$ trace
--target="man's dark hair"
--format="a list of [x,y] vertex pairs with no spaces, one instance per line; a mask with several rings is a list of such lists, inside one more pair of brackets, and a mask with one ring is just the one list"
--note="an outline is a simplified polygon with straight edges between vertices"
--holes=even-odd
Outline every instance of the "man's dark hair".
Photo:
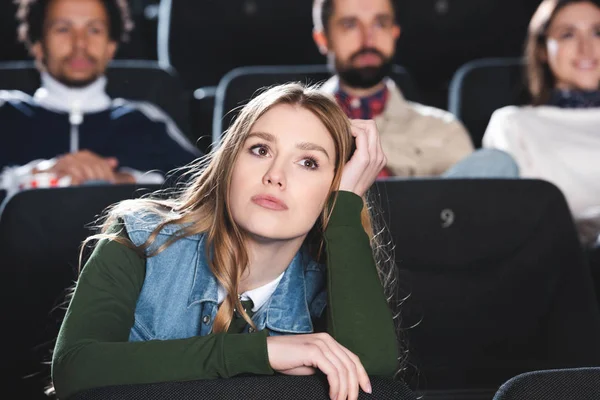
[[[14,0],[18,7],[16,17],[19,22],[18,33],[19,41],[23,43],[28,49],[43,37],[43,30],[45,18],[48,7],[52,0]],[[101,0],[106,10],[109,21],[109,35],[112,41],[121,42],[127,41],[129,32],[133,29],[133,25],[127,0]]]
[[[313,5],[313,24],[315,29],[327,33],[328,22],[332,15],[334,11],[334,0],[314,0]],[[392,6],[393,11],[396,19],[397,9],[396,0],[389,0]]]

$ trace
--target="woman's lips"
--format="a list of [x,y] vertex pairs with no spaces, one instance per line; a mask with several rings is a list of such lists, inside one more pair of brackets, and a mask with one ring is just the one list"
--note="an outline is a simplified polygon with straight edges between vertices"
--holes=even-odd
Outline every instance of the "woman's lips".
[[282,211],[288,209],[287,205],[281,200],[273,196],[265,195],[258,195],[251,198],[251,201],[260,206],[267,209],[278,211]]
[[574,64],[577,69],[582,70],[594,70],[598,67],[598,62],[595,60],[579,60],[574,62]]

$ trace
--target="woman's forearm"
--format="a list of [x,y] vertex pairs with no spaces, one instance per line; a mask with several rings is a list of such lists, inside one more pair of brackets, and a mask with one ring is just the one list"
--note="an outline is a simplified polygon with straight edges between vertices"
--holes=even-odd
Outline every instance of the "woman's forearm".
[[325,233],[327,252],[328,288],[327,326],[328,332],[341,344],[359,356],[369,375],[393,376],[397,368],[398,346],[391,312],[387,304],[377,272],[370,245],[370,241],[361,224],[360,214],[363,204],[361,198],[352,193],[341,191],[339,195],[328,227]]

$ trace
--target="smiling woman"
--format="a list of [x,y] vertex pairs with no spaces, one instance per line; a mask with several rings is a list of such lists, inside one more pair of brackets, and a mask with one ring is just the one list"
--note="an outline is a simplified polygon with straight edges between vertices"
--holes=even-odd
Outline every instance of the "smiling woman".
[[544,0],[532,18],[526,43],[527,84],[532,98],[532,106],[520,107],[509,106],[498,110],[493,114],[483,139],[483,146],[507,151],[517,162],[522,177],[548,180],[557,185],[564,193],[577,224],[584,245],[596,245],[600,231],[600,136],[598,132],[600,121],[600,0]]
[[66,397],[83,389],[109,385],[230,377],[241,373],[306,375],[320,371],[328,376],[331,399],[357,399],[359,388],[370,393],[369,375],[393,376],[401,366],[394,318],[397,314],[393,257],[378,257],[385,251],[374,231],[365,194],[386,162],[373,121],[349,121],[331,96],[295,83],[270,88],[245,106],[218,149],[192,167],[190,185],[169,200],[131,200],[109,209],[101,234],[89,239],[101,239],[81,273],[53,354],[53,380],[59,397]]
[[541,105],[551,101],[552,95],[558,96],[561,91],[578,91],[597,92],[600,81],[600,3],[596,0],[545,0],[539,7],[530,24],[526,47],[528,85],[535,105]]

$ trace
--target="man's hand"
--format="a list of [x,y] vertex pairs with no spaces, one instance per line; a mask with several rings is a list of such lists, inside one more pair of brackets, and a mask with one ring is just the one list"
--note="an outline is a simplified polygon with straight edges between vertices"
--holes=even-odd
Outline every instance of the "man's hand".
[[127,173],[123,172],[119,172],[115,173],[115,183],[120,184],[132,184],[136,183],[136,181],[135,177]]
[[55,173],[59,179],[65,176],[71,176],[71,185],[79,185],[89,181],[103,181],[111,183],[121,183],[118,181],[126,178],[114,172],[118,164],[117,158],[111,157],[105,158],[87,150],[83,150],[78,152],[64,155],[58,158],[54,165],[44,172],[48,172]]

